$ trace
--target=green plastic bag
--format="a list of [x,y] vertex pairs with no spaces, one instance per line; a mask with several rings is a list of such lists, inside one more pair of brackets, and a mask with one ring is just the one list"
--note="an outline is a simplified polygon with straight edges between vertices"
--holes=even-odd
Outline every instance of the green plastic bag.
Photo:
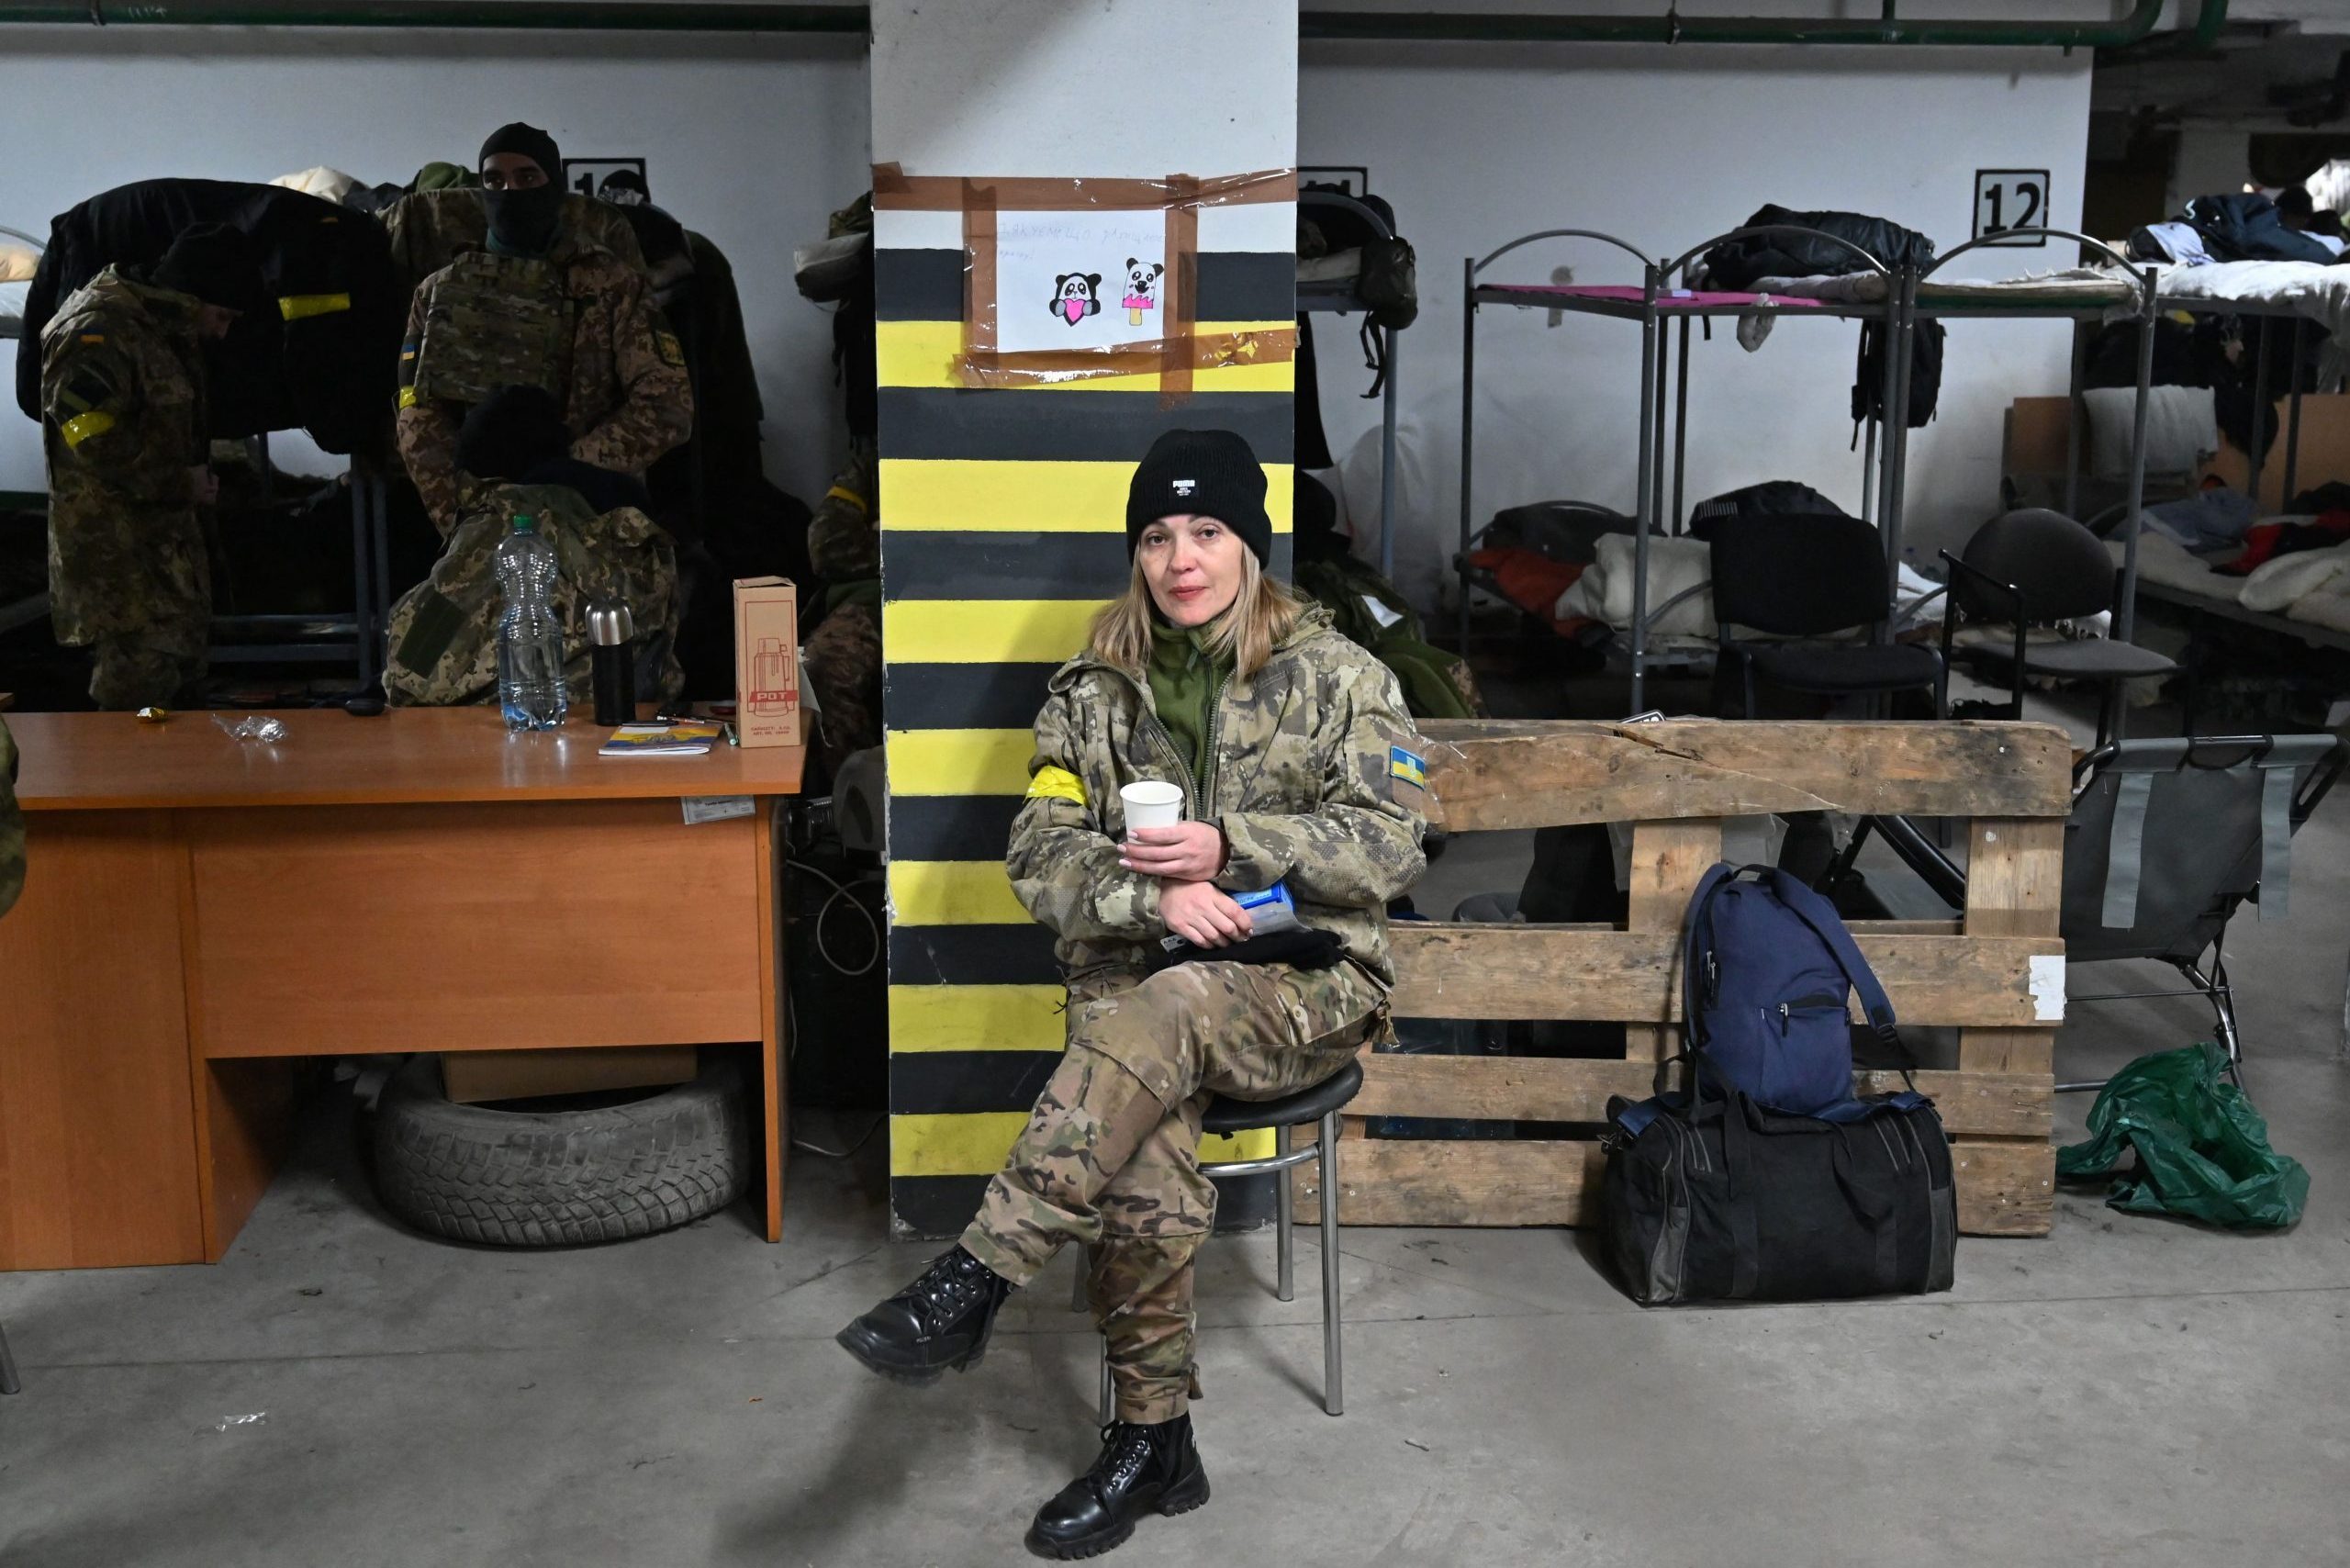
[[[2107,1204],[2126,1213],[2173,1215],[2232,1229],[2282,1228],[2298,1222],[2308,1196],[2309,1174],[2299,1162],[2270,1148],[2266,1123],[2237,1086],[2224,1077],[2228,1058],[2219,1046],[2207,1042],[2194,1047],[2141,1057],[2120,1070],[2101,1091],[2087,1117],[2088,1141],[2058,1149],[2056,1170],[2063,1179],[2116,1178]],[[2135,1170],[2116,1173],[2124,1151],[2135,1152]]]

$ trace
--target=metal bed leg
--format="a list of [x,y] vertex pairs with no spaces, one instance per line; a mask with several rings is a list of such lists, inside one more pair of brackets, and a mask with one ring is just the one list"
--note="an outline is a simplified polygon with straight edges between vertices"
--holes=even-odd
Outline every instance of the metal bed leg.
[[[1277,1300],[1292,1302],[1294,1294],[1293,1271],[1293,1170],[1284,1170],[1277,1172]],[[1291,1129],[1284,1126],[1275,1128],[1276,1154],[1284,1156],[1291,1151]]]
[[1317,1164],[1321,1215],[1320,1238],[1322,1258],[1326,1370],[1325,1411],[1334,1417],[1343,1414],[1342,1358],[1342,1312],[1339,1282],[1338,1215],[1338,1117],[1335,1110],[1322,1117]]
[[1459,583],[1460,655],[1465,660],[1468,656],[1471,622],[1471,589],[1468,556],[1472,537],[1472,501],[1476,326],[1477,313],[1475,298],[1477,265],[1473,258],[1464,258],[1462,382],[1462,403],[1460,431],[1460,554],[1455,566]]
[[371,577],[374,554],[370,523],[371,485],[355,463],[349,475],[352,523],[353,575],[353,626],[358,683],[363,693],[371,682],[375,633],[375,596]]
[[1866,421],[1862,469],[1862,521],[1874,524],[1877,516],[1876,495],[1876,465],[1879,420],[1872,418]]
[[1383,362],[1386,368],[1382,411],[1381,517],[1381,569],[1382,577],[1393,582],[1394,564],[1394,495],[1397,428],[1397,333],[1393,328],[1384,329],[1385,342]]
[[2078,490],[2083,434],[2086,417],[2083,400],[2083,385],[2086,375],[2088,334],[2082,330],[2082,323],[2074,322],[2074,344],[2068,396],[2067,446],[2064,492],[2064,514],[2079,521]]
[[390,606],[388,577],[388,484],[379,476],[371,484],[374,514],[375,588],[374,625],[368,650],[369,667],[377,678],[388,667],[388,621]]
[[1679,324],[1678,364],[1676,377],[1672,511],[1669,531],[1677,536],[1684,531],[1685,515],[1684,509],[1691,322],[1684,317]]
[[2267,374],[2270,342],[2270,318],[2256,318],[2258,324],[2251,415],[2251,450],[2248,454],[2250,477],[2247,492],[2259,507],[2262,477],[2265,472],[2266,434],[2270,409],[2267,393]]
[[2298,489],[2298,449],[2301,425],[2302,392],[2300,377],[2302,365],[2304,318],[2295,317],[2292,328],[2288,373],[2288,425],[2286,442],[2281,499],[2288,509]]
[[1662,322],[1656,345],[1657,375],[1655,393],[1654,420],[1657,434],[1652,459],[1653,470],[1651,485],[1658,521],[1668,535],[1677,530],[1664,511],[1666,458],[1668,450],[1669,402],[1673,384],[1671,350],[1672,327]]
[[21,1393],[21,1386],[15,1363],[6,1340],[4,1326],[0,1326],[0,1395],[13,1395]]
[[1635,533],[1635,578],[1632,589],[1630,636],[1630,713],[1645,711],[1645,661],[1649,575],[1651,561],[1651,532],[1655,520],[1654,460],[1658,432],[1655,422],[1659,398],[1659,321],[1655,306],[1663,283],[1656,264],[1648,267],[1642,330]]
[[1099,1424],[1105,1428],[1113,1422],[1115,1413],[1113,1377],[1107,1357],[1105,1340],[1101,1354],[1099,1400]]

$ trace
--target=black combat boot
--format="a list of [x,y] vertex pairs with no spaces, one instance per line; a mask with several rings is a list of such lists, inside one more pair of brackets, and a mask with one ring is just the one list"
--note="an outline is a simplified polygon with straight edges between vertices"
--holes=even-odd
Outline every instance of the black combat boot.
[[910,1285],[854,1321],[837,1335],[835,1340],[869,1369],[898,1381],[922,1383],[933,1381],[949,1367],[965,1372],[980,1361],[998,1310],[1013,1286],[958,1245],[941,1255]]
[[1190,1415],[1150,1426],[1115,1422],[1105,1428],[1102,1452],[1086,1474],[1073,1481],[1039,1510],[1025,1540],[1037,1555],[1057,1560],[1084,1559],[1107,1551],[1125,1542],[1133,1533],[1135,1519],[1147,1511],[1170,1516],[1192,1510],[1209,1500],[1209,1484],[1193,1441]]

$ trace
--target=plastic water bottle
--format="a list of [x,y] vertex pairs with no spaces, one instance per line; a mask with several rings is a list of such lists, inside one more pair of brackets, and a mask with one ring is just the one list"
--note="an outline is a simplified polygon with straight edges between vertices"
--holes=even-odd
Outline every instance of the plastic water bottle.
[[515,516],[509,535],[498,546],[494,566],[505,600],[498,629],[499,700],[509,732],[554,728],[564,722],[567,708],[562,630],[552,602],[558,568],[554,551],[529,516]]

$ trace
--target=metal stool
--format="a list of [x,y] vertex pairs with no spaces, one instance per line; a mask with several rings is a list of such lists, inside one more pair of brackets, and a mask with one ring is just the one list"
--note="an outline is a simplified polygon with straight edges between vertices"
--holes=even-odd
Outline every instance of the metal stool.
[[0,1326],[0,1395],[15,1394],[20,1392],[20,1386],[15,1364],[7,1345],[4,1326]]
[[[1306,1091],[1271,1101],[1245,1101],[1219,1095],[1213,1100],[1203,1118],[1203,1132],[1227,1135],[1270,1126],[1275,1130],[1276,1152],[1271,1158],[1204,1166],[1203,1171],[1215,1181],[1277,1172],[1277,1299],[1293,1300],[1293,1168],[1315,1161],[1319,1191],[1326,1376],[1324,1408],[1332,1417],[1342,1415],[1341,1313],[1337,1238],[1337,1202],[1338,1114],[1362,1086],[1360,1065],[1351,1060],[1336,1074]],[[1100,1417],[1105,1427],[1113,1417],[1113,1386],[1104,1344],[1101,1366]],[[1291,1128],[1319,1122],[1319,1140],[1311,1148],[1291,1150]],[[1087,1266],[1080,1260],[1073,1294],[1073,1309],[1086,1310]]]

